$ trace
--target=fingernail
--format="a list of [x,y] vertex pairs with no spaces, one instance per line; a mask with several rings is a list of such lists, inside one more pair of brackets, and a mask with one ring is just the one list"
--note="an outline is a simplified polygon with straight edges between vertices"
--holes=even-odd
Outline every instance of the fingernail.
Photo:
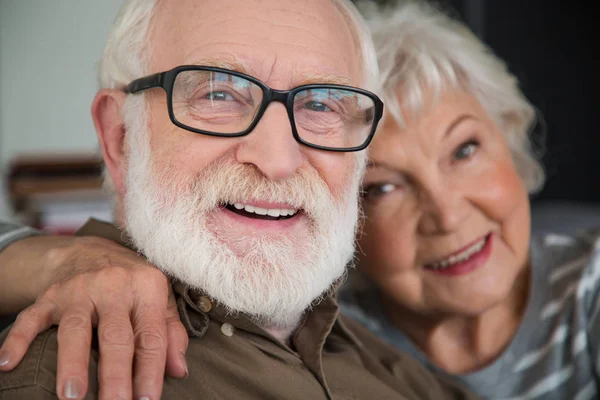
[[76,399],[79,397],[81,390],[81,382],[78,378],[72,377],[66,381],[64,388],[64,397],[68,399]]
[[189,374],[187,361],[185,355],[185,354],[182,350],[181,353],[181,358],[185,371],[185,377],[183,378],[187,378]]
[[150,397],[146,396],[141,396],[143,397],[140,397],[136,400],[151,400]]
[[0,367],[3,367],[9,364],[10,360],[10,355],[8,351],[4,350],[2,351],[0,351]]

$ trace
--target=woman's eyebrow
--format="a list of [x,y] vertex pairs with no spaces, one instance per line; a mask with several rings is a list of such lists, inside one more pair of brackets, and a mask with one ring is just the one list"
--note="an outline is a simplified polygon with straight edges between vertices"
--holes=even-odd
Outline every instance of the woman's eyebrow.
[[399,172],[401,171],[397,168],[385,162],[377,161],[376,161],[369,159],[367,162],[367,166],[366,164],[367,169],[376,168],[381,168],[394,172]]
[[478,120],[474,115],[470,114],[460,114],[455,120],[450,123],[444,134],[444,138],[448,137],[453,130],[464,121],[472,119],[473,120]]

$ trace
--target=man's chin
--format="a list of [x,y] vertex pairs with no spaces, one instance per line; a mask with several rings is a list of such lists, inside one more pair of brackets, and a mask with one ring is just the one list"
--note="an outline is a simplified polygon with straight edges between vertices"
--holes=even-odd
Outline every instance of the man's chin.
[[294,259],[298,250],[314,240],[310,237],[314,234],[309,217],[304,212],[299,212],[288,218],[271,218],[260,216],[251,216],[233,212],[227,208],[221,207],[207,214],[206,219],[206,228],[219,243],[229,249],[236,256],[242,258],[250,256],[255,256],[257,252],[274,245],[285,246],[290,253],[289,258]]

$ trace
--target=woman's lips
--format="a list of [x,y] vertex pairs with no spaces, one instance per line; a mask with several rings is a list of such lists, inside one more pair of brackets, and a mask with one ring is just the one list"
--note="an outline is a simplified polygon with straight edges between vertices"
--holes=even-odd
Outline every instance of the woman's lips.
[[[484,238],[484,242],[478,250],[477,247],[477,242],[468,248],[460,251],[440,262],[430,265],[425,266],[425,269],[429,272],[447,276],[458,276],[467,274],[472,272],[485,264],[490,257],[493,243],[493,234],[491,233]],[[468,254],[466,258],[462,252],[469,252],[470,248],[475,246],[475,251],[473,251]]]

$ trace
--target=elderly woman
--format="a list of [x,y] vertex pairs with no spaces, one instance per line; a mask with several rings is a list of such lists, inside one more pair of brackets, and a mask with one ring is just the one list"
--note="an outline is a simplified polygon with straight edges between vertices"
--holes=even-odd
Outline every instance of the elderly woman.
[[[600,266],[593,236],[576,238],[551,236],[531,239],[528,193],[540,187],[544,175],[529,146],[528,134],[534,121],[534,110],[520,91],[516,80],[505,67],[466,27],[423,3],[410,3],[394,9],[364,10],[370,17],[379,54],[388,116],[371,146],[369,166],[364,181],[364,230],[360,237],[359,268],[339,296],[346,312],[401,350],[407,351],[437,372],[462,382],[484,398],[590,399],[595,397],[600,323],[596,315]],[[13,368],[32,335],[52,321],[62,323],[61,316],[77,306],[59,293],[102,295],[98,288],[113,278],[106,272],[86,281],[74,272],[50,288],[41,299],[51,298],[58,305],[35,308],[17,323],[24,340],[11,342],[14,354],[4,368]],[[123,266],[133,281],[149,270],[129,252],[117,254],[97,243],[87,243],[85,250]],[[55,256],[53,260],[80,271],[84,260]],[[29,257],[41,257],[52,244],[39,245]],[[180,335],[169,335],[171,349],[180,345]],[[67,243],[71,256],[85,251]],[[173,372],[177,352],[170,351],[169,361]],[[99,307],[108,309],[112,302],[98,301]],[[173,324],[173,315],[159,314]],[[164,285],[155,277],[151,285]],[[18,258],[14,247],[10,259]],[[96,266],[84,269],[88,275]],[[132,290],[122,289],[130,298]]]
[[600,342],[597,295],[600,284],[600,255],[592,236],[576,238],[550,236],[530,239],[530,215],[528,193],[541,187],[543,172],[533,156],[528,139],[535,113],[502,63],[464,26],[426,5],[414,4],[370,15],[384,81],[387,118],[370,149],[370,164],[364,180],[364,228],[360,241],[359,270],[367,276],[342,293],[346,311],[389,342],[418,358],[432,369],[453,376],[484,397],[505,398],[583,399],[596,397],[598,346]]

